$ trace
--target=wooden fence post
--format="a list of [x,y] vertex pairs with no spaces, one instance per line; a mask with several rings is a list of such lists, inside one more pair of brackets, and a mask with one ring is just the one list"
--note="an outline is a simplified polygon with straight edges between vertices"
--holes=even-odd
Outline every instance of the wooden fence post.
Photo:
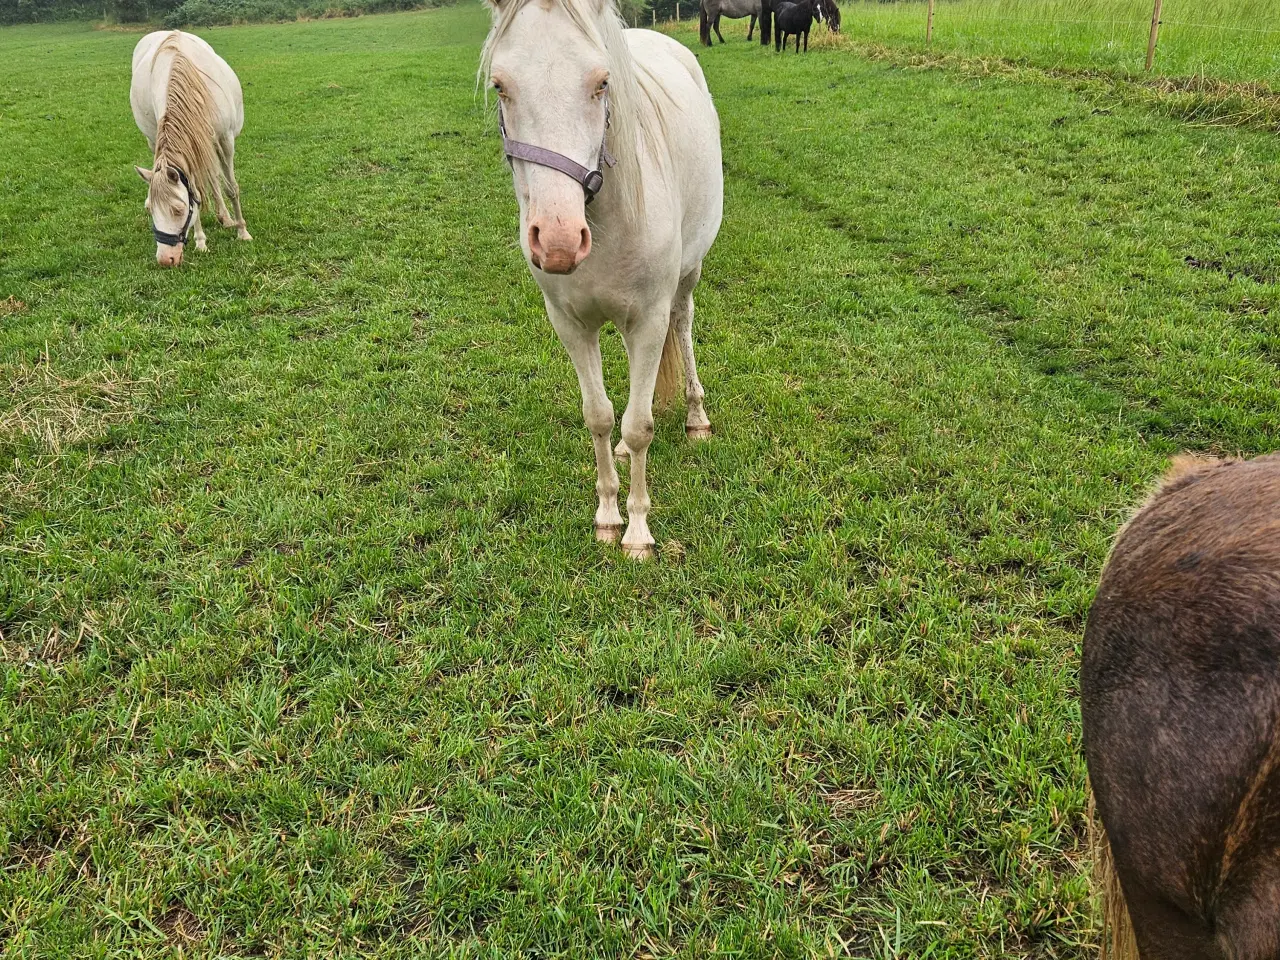
[[678,23],[680,20],[680,6],[678,0],[675,6],[676,20]]
[[928,5],[927,21],[926,40],[927,45],[931,45],[932,39],[935,8],[935,0],[929,0]]
[[656,8],[651,8],[652,21],[652,25],[656,28]]
[[1154,0],[1154,5],[1145,66],[1146,72],[1152,72],[1154,60],[1160,30],[1163,0]]

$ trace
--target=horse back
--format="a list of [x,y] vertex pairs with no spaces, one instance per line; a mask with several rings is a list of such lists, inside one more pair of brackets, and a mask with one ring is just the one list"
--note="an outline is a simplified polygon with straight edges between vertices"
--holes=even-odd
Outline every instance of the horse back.
[[238,136],[243,126],[243,93],[238,77],[227,62],[203,38],[180,31],[157,31],[143,37],[135,47],[132,64],[131,102],[138,125],[149,138],[154,137],[155,123],[163,109],[168,72],[165,63],[166,53],[170,49],[187,57],[204,76],[218,114],[214,121],[219,131]]
[[1081,708],[1090,777],[1142,955],[1250,958],[1280,954],[1280,591],[1280,456],[1255,461],[1182,465],[1123,529],[1107,565],[1086,626],[1081,675]]

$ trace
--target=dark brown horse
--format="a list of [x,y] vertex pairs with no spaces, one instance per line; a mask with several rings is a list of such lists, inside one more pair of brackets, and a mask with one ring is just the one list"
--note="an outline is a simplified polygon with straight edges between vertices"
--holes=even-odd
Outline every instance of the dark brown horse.
[[1160,960],[1261,960],[1280,956],[1280,454],[1249,461],[1181,461],[1119,535],[1088,618],[1081,674],[1081,701],[1086,761],[1104,833],[1099,846],[1111,956]]
[[818,11],[818,18],[825,22],[830,32],[839,34],[841,27],[841,15],[837,0],[815,0]]

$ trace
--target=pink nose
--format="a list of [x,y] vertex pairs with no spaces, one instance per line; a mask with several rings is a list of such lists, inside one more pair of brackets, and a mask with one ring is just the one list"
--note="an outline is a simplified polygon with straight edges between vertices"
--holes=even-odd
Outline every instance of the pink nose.
[[552,220],[537,218],[531,222],[528,231],[528,242],[531,260],[534,266],[548,273],[557,274],[569,274],[589,255],[591,248],[591,232],[584,221],[577,220],[566,223],[559,218]]
[[180,265],[182,261],[183,254],[182,247],[178,246],[173,247],[163,246],[158,246],[157,251],[157,261],[161,266],[172,267]]

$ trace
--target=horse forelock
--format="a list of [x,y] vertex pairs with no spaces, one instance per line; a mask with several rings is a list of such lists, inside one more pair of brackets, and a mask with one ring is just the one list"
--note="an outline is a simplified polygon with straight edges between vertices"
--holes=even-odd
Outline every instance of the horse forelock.
[[216,157],[214,103],[202,73],[181,49],[179,35],[175,31],[157,47],[151,66],[162,52],[173,52],[173,58],[165,96],[165,110],[159,119],[153,167],[158,171],[168,166],[176,166],[184,172],[203,200],[216,188],[219,175]]
[[477,83],[486,88],[491,71],[494,51],[524,8],[535,3],[549,10],[558,5],[585,37],[604,53],[609,72],[610,125],[607,140],[618,164],[605,176],[615,177],[620,187],[623,205],[629,216],[637,216],[643,207],[643,186],[640,174],[641,142],[658,163],[663,154],[658,147],[666,133],[665,102],[670,100],[657,76],[634,58],[624,35],[625,25],[612,0],[604,0],[603,8],[597,0],[503,0],[493,9],[493,24],[482,51]]

